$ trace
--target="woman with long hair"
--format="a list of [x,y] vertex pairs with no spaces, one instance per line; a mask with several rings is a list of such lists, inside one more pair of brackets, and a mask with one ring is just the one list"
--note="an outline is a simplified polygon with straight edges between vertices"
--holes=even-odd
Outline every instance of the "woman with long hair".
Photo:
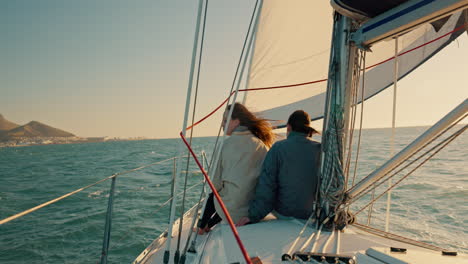
[[[247,214],[250,200],[252,199],[257,181],[263,161],[274,140],[274,135],[270,123],[266,120],[257,117],[243,105],[235,102],[231,117],[225,133],[230,137],[224,141],[213,179],[213,183],[221,197],[226,207],[234,222],[236,222],[243,216]],[[212,192],[208,198],[204,213],[198,225],[198,230],[199,234],[209,231],[213,226],[221,221],[226,219],[220,206],[213,198]],[[222,127],[226,127],[227,116],[233,105],[229,105],[223,116]]]
[[241,226],[250,222],[253,223],[258,222],[271,212],[280,219],[289,218],[308,219],[311,214],[314,213],[314,206],[317,201],[320,171],[320,162],[321,144],[311,139],[313,135],[318,133],[315,129],[310,126],[310,117],[304,110],[298,110],[290,115],[287,124],[287,139],[277,142],[272,146],[265,159],[262,168],[256,187],[255,198],[250,203],[250,207],[247,214],[241,218],[237,225]]

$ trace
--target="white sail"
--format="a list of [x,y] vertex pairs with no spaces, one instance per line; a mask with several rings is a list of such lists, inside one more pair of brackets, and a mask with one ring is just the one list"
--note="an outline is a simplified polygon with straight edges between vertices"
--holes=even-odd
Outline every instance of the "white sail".
[[[264,1],[256,37],[255,46],[249,78],[248,88],[259,88],[308,82],[314,80],[325,79],[328,71],[329,49],[331,41],[332,9],[327,2],[302,0],[286,1],[274,1]],[[266,90],[247,92],[245,104],[254,111],[261,112],[282,105],[287,105],[323,93],[326,87],[326,82],[316,83],[317,84],[304,85],[290,88]],[[263,117],[275,119],[284,119],[288,116],[276,115]]]
[[[280,120],[277,125],[284,124],[289,114],[298,109],[302,109],[308,112],[313,120],[323,117],[325,99],[326,81],[320,81],[327,78],[332,18],[332,10],[328,5],[320,6],[316,2],[303,0],[287,1],[273,1],[265,1],[260,18],[251,68],[249,75],[248,89],[283,86],[312,82],[314,83],[277,89],[252,91],[247,92],[245,104],[265,118],[273,120]],[[426,61],[452,41],[464,31],[465,16],[462,10],[452,15],[446,20],[439,21],[437,27],[431,24],[425,24],[399,37],[398,42],[400,49],[398,79],[402,78]],[[391,60],[369,69],[366,73],[364,98],[368,99],[393,84],[393,62]],[[367,52],[366,61],[367,67],[384,61],[395,56],[394,39],[376,44],[371,48],[373,52]]]

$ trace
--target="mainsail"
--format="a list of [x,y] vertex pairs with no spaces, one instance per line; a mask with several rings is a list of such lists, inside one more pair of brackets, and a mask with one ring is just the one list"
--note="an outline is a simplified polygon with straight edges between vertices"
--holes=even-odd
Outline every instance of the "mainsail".
[[[284,125],[289,114],[298,109],[302,109],[308,112],[313,120],[322,118],[324,113],[326,85],[332,29],[332,9],[327,2],[301,0],[287,1],[271,0],[263,3],[255,41],[255,47],[248,77],[248,89],[268,87],[287,86],[283,88],[246,92],[245,104],[265,118],[279,121],[276,125]],[[401,79],[436,54],[466,30],[467,10],[457,12],[444,19],[420,26],[398,38],[399,55],[398,79]],[[364,99],[368,99],[392,85],[394,80],[392,59],[395,55],[395,41],[391,39],[377,44],[371,47],[371,52],[367,52]],[[292,86],[296,84],[304,85]]]

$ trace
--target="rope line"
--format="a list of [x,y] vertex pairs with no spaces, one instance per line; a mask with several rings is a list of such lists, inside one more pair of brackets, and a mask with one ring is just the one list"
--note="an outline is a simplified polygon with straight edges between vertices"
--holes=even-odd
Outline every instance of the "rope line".
[[[311,220],[315,221],[315,219],[312,214],[307,220],[303,227],[296,238],[287,252],[288,255],[292,255],[294,249],[299,240],[302,236],[304,232],[308,226],[309,222],[311,222]],[[302,251],[302,250],[303,249],[299,250]]]
[[353,177],[351,186],[353,186],[355,181],[357,171],[359,154],[360,154],[361,138],[362,134],[363,118],[364,109],[364,105],[365,99],[364,101],[365,83],[365,77],[366,69],[365,71],[366,59],[366,51],[363,51],[361,56],[363,56],[363,64],[362,81],[361,100],[360,123],[358,137],[358,141],[357,145],[355,161],[354,166]]
[[[360,54],[356,49],[355,58],[355,62],[353,66],[353,76],[352,81],[353,79],[352,85],[350,90],[352,96],[351,109],[351,119],[350,117],[351,122],[350,126],[347,130],[349,131],[348,140],[347,156],[345,164],[344,173],[345,176],[344,191],[346,191],[348,186],[350,165],[351,164],[352,150],[354,135],[354,130],[356,122],[358,101],[358,92],[360,76],[361,76],[362,66],[364,62],[363,52],[361,50]],[[361,98],[363,95],[361,93]],[[361,123],[362,125],[362,118]]]
[[126,174],[152,166],[168,161],[174,159],[175,157],[164,160],[156,162],[148,165],[143,166],[130,170],[114,174],[99,181],[73,191],[44,203],[14,215],[1,220],[0,225],[1,225],[16,219],[31,213],[37,210],[66,198],[87,189],[108,180],[118,176]]

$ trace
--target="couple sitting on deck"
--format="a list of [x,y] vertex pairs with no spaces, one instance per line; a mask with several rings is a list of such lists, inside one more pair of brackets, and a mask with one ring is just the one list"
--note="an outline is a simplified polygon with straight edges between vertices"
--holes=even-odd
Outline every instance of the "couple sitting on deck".
[[[287,139],[273,143],[274,137],[271,126],[266,120],[257,118],[243,104],[235,103],[230,122],[227,129],[226,134],[230,136],[223,145],[216,170],[213,179],[213,183],[224,203],[233,220],[238,226],[258,222],[271,212],[278,218],[292,217],[306,220],[313,212],[313,205],[316,199],[316,191],[319,179],[320,149],[320,143],[308,139],[317,131],[310,127],[310,119],[307,113],[301,110],[296,111],[289,117],[287,125]],[[202,234],[208,231],[216,224],[226,219],[220,206],[211,193],[208,197],[204,213],[198,224],[198,233]],[[226,121],[230,105],[223,118],[223,128]]]

